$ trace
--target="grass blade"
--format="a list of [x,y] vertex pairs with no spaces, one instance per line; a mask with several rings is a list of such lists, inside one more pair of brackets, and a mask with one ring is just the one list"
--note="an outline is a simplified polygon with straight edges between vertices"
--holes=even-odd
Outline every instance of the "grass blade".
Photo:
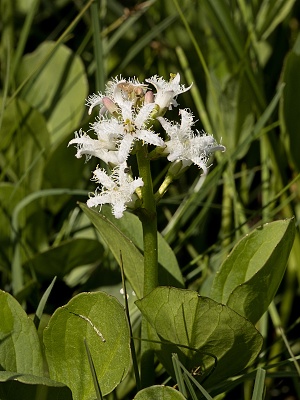
[[264,391],[264,384],[266,373],[265,369],[259,368],[257,370],[256,376],[254,389],[252,397],[252,400],[263,400],[264,396],[263,397]]
[[[201,392],[205,397],[208,400],[213,400],[213,399],[210,395],[203,387],[190,373],[179,360],[177,356],[177,360],[176,361],[180,367],[184,372],[186,375],[195,385]],[[173,361],[173,358],[172,359]]]
[[97,91],[103,92],[105,88],[106,75],[105,70],[105,66],[102,41],[100,30],[99,2],[96,0],[91,4],[91,17],[93,29],[94,46],[94,50],[96,65],[96,69],[95,73],[96,77],[96,87]]
[[39,6],[40,0],[34,0],[31,5],[27,14],[26,17],[20,36],[14,56],[12,68],[12,73],[11,77],[13,78],[16,70],[19,64],[25,48],[30,32],[31,26],[32,28],[34,18]]
[[147,46],[148,46],[151,41],[160,33],[162,32],[168,27],[176,20],[177,16],[171,15],[166,18],[156,25],[155,28],[148,32],[137,41],[130,49],[119,67],[120,72],[121,71],[131,62],[133,58]]
[[92,376],[97,398],[97,400],[103,400],[103,398],[100,387],[99,383],[95,369],[94,364],[86,339],[84,339],[84,342],[88,358],[89,364],[91,370]]
[[57,277],[54,277],[52,281],[44,293],[40,301],[35,314],[34,319],[34,323],[36,327],[37,330],[43,314],[43,312],[44,308],[49,296],[51,292]]
[[192,398],[192,400],[196,400],[198,399],[196,394],[190,381],[186,373],[183,373],[183,377],[187,387],[189,391]]
[[174,353],[172,356],[172,361],[174,369],[175,375],[179,390],[186,398],[187,396],[187,394],[184,381],[183,375],[181,369],[181,364],[179,360],[178,355]]

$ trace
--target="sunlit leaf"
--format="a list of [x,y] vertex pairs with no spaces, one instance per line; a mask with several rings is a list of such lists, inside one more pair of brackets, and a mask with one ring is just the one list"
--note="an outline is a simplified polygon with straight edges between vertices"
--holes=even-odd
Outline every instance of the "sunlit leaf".
[[2,174],[5,174],[24,187],[29,191],[37,190],[41,187],[42,179],[43,169],[47,155],[46,149],[49,149],[49,135],[44,117],[39,111],[34,109],[26,101],[19,99],[14,99],[6,108],[3,114],[1,133],[0,150],[5,152],[5,162]]
[[19,68],[17,77],[20,84],[34,71],[40,66],[38,71],[25,87],[22,92],[22,97],[30,104],[44,114],[47,120],[47,125],[51,135],[52,144],[55,140],[63,140],[65,137],[76,129],[83,114],[85,99],[87,96],[87,81],[83,64],[80,58],[76,55],[66,46],[62,44],[54,50],[55,43],[44,41],[33,53],[25,55]]
[[43,376],[44,373],[42,355],[38,335],[33,322],[27,315],[19,303],[9,294],[0,290],[0,364],[2,369],[16,373]]
[[71,388],[74,400],[89,400],[96,397],[92,376],[84,343],[84,339],[86,339],[95,367],[102,394],[105,395],[112,391],[125,377],[131,364],[129,341],[129,331],[123,306],[113,297],[101,292],[95,293],[83,293],[76,296],[65,306],[56,310],[44,331],[45,352],[49,367],[51,379],[65,384]]
[[226,304],[242,315],[246,317],[254,323],[261,317],[274,297],[282,279],[293,242],[295,234],[295,228],[294,219],[277,221],[262,226],[240,240],[234,248],[217,273],[212,286],[210,297],[219,302]]

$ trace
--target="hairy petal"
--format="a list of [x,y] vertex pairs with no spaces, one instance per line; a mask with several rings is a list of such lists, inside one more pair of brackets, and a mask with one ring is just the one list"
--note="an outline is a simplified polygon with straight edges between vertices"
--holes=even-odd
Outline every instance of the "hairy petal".
[[134,138],[131,134],[125,134],[120,142],[120,143],[118,151],[118,157],[119,163],[122,163],[127,160],[127,159],[129,155],[133,144]]
[[99,92],[98,94],[93,94],[88,97],[86,101],[86,105],[89,106],[88,112],[89,116],[91,114],[94,107],[98,105],[102,106],[103,105],[102,100],[104,96],[103,94]]
[[144,129],[144,130],[137,131],[136,136],[139,139],[144,141],[149,144],[151,144],[157,146],[163,147],[165,144],[162,138],[159,137],[158,134],[153,131],[148,130]]

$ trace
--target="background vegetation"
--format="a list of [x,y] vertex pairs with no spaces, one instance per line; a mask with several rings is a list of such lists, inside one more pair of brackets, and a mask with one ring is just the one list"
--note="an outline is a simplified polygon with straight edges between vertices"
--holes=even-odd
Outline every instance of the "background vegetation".
[[[29,313],[35,312],[43,294],[55,276],[58,276],[46,305],[47,315],[69,301],[73,295],[85,291],[103,290],[123,301],[120,291],[122,286],[119,268],[108,248],[76,203],[86,201],[88,192],[94,190],[94,183],[90,182],[90,173],[96,166],[96,161],[85,162],[74,157],[75,150],[66,146],[80,126],[87,129],[95,114],[89,117],[84,106],[88,94],[103,90],[108,79],[115,76],[136,77],[141,81],[157,73],[167,79],[171,73],[180,73],[182,82],[194,87],[178,99],[182,108],[190,108],[198,119],[196,127],[210,133],[227,148],[226,154],[218,154],[204,183],[195,166],[172,186],[159,205],[159,229],[175,252],[185,281],[185,286],[204,295],[208,293],[214,273],[238,240],[261,224],[294,216],[298,227],[300,215],[299,151],[300,147],[300,39],[299,31],[300,2],[296,0],[218,0],[150,1],[14,0],[1,0],[0,80],[1,84],[0,113],[1,138],[0,143],[0,269],[1,289],[13,294]],[[276,297],[269,310],[257,325],[265,340],[264,348],[257,363],[267,369],[266,399],[300,399],[299,368],[296,358],[286,361],[300,354],[299,327],[300,243],[298,230],[285,275]],[[223,398],[251,399],[253,381],[242,380],[240,384]],[[133,398],[134,382],[129,378],[110,398]],[[157,161],[153,169],[153,176],[158,178],[166,166],[165,161]],[[138,327],[138,318],[132,314],[133,328]],[[161,383],[166,377],[161,370],[157,381]],[[136,299],[130,292],[130,301]]]

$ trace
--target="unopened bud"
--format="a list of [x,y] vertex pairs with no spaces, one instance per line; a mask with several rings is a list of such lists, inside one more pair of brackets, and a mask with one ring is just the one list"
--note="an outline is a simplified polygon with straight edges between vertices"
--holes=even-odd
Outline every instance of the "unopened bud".
[[103,97],[102,102],[106,109],[112,114],[118,111],[118,108],[116,104],[108,97]]
[[154,103],[154,96],[153,91],[150,90],[146,92],[144,99],[144,104],[147,104]]

